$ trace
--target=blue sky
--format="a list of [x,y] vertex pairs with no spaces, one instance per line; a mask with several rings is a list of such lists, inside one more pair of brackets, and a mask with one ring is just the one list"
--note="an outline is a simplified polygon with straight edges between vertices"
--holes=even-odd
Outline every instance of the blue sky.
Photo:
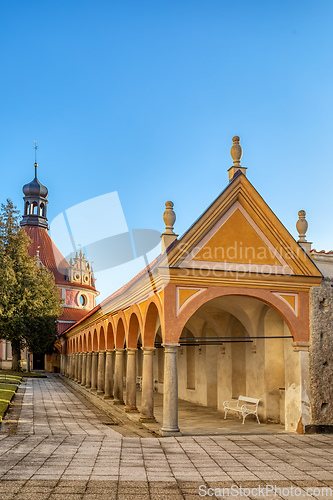
[[[0,159],[2,178],[0,189],[2,202],[9,197],[22,209],[22,186],[33,178],[34,138],[38,141],[39,180],[49,187],[49,221],[72,206],[94,197],[117,191],[129,228],[147,228],[163,230],[164,201],[173,200],[177,216],[175,231],[181,235],[228,184],[227,170],[231,165],[230,149],[232,135],[240,135],[243,149],[243,164],[248,167],[247,176],[294,237],[298,210],[306,209],[309,223],[308,238],[317,250],[333,248],[331,209],[333,177],[332,169],[333,103],[333,1],[280,1],[168,0],[30,1],[18,0],[14,2],[2,2],[0,8],[1,108]],[[96,210],[96,218],[104,217],[106,225],[113,222],[105,211]]]

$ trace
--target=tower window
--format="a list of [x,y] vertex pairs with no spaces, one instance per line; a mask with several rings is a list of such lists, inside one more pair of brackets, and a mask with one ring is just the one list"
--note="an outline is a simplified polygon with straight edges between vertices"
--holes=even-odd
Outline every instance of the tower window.
[[87,302],[87,299],[85,295],[81,294],[79,298],[80,305],[83,307],[86,306]]

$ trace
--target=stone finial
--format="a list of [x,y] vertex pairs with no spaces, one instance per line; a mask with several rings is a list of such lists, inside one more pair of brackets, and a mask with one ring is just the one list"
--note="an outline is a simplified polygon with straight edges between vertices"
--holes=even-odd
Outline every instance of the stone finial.
[[239,173],[246,175],[246,167],[241,166],[241,160],[243,153],[242,147],[240,145],[240,138],[239,136],[235,136],[231,139],[233,140],[233,144],[231,148],[231,154],[233,161],[233,166],[228,169],[229,175],[229,179],[230,183]]
[[296,224],[296,228],[299,234],[299,236],[298,243],[308,255],[311,250],[311,247],[312,243],[307,241],[306,237],[306,233],[308,229],[308,223],[305,217],[306,217],[306,213],[303,209],[298,212],[299,219]]
[[174,224],[176,219],[176,215],[173,209],[174,205],[170,200],[165,203],[165,210],[163,216],[163,220],[165,224],[165,232],[161,235],[162,241],[162,252],[164,252],[172,242],[179,236],[174,233]]
[[175,204],[171,201],[167,201],[165,204],[166,209],[163,215],[163,220],[165,224],[165,233],[163,234],[170,234],[174,235],[173,227],[176,219],[176,215],[173,209],[174,205]]
[[306,213],[303,209],[298,212],[299,219],[296,224],[296,228],[299,234],[299,238],[298,242],[307,242],[306,237],[306,233],[308,229],[308,223],[306,219]]
[[240,167],[241,165],[241,160],[243,152],[242,148],[240,145],[240,138],[239,136],[235,136],[232,138],[233,144],[231,148],[231,154],[233,161],[234,166],[236,167]]

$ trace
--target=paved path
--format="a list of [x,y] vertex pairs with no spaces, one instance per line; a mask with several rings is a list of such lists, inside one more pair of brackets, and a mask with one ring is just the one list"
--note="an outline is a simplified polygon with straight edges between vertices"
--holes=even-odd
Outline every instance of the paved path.
[[[51,377],[46,379],[30,379],[27,384],[25,394],[17,397],[19,402],[8,415],[7,423],[3,424],[0,436],[0,499],[22,498],[26,500],[53,499],[137,499],[199,499],[199,485],[202,493],[216,494],[218,499],[222,488],[232,488],[239,498],[263,498],[263,492],[267,493],[266,498],[286,498],[297,486],[301,495],[308,493],[307,488],[333,488],[333,437],[324,435],[302,436],[289,434],[259,435],[200,436],[173,438],[157,438],[125,437],[103,422],[103,418],[81,399],[77,397],[57,378]],[[267,484],[281,488],[277,495],[269,495],[270,489],[265,490]],[[246,488],[263,488],[259,491],[246,490],[244,496],[236,486]],[[21,407],[18,423],[13,422]]]

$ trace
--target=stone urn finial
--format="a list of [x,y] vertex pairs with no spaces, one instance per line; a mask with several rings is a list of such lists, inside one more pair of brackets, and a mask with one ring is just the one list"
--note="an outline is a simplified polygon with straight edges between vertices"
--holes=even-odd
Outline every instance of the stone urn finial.
[[243,152],[242,148],[240,145],[240,138],[239,136],[235,136],[232,138],[233,144],[231,148],[231,155],[233,159],[233,166],[237,167],[241,167],[241,160]]
[[306,219],[306,213],[303,209],[298,212],[299,219],[296,224],[296,228],[299,234],[299,238],[298,242],[307,242],[306,237],[306,233],[308,229],[308,223]]
[[231,155],[233,159],[233,166],[228,169],[229,177],[229,182],[233,181],[240,173],[245,175],[246,177],[246,167],[241,166],[241,160],[243,153],[242,147],[240,145],[240,138],[239,136],[235,136],[232,138],[233,144],[231,148]]
[[166,209],[163,215],[163,220],[165,224],[165,233],[163,234],[169,234],[173,235],[175,234],[173,228],[176,219],[176,215],[173,209],[174,205],[175,204],[171,201],[167,201],[165,204]]
[[178,234],[177,236],[174,232],[174,224],[176,219],[176,215],[173,209],[174,203],[168,200],[165,204],[166,208],[163,215],[163,219],[165,224],[165,232],[161,235],[162,251],[163,252],[168,248],[173,241],[177,239]]

